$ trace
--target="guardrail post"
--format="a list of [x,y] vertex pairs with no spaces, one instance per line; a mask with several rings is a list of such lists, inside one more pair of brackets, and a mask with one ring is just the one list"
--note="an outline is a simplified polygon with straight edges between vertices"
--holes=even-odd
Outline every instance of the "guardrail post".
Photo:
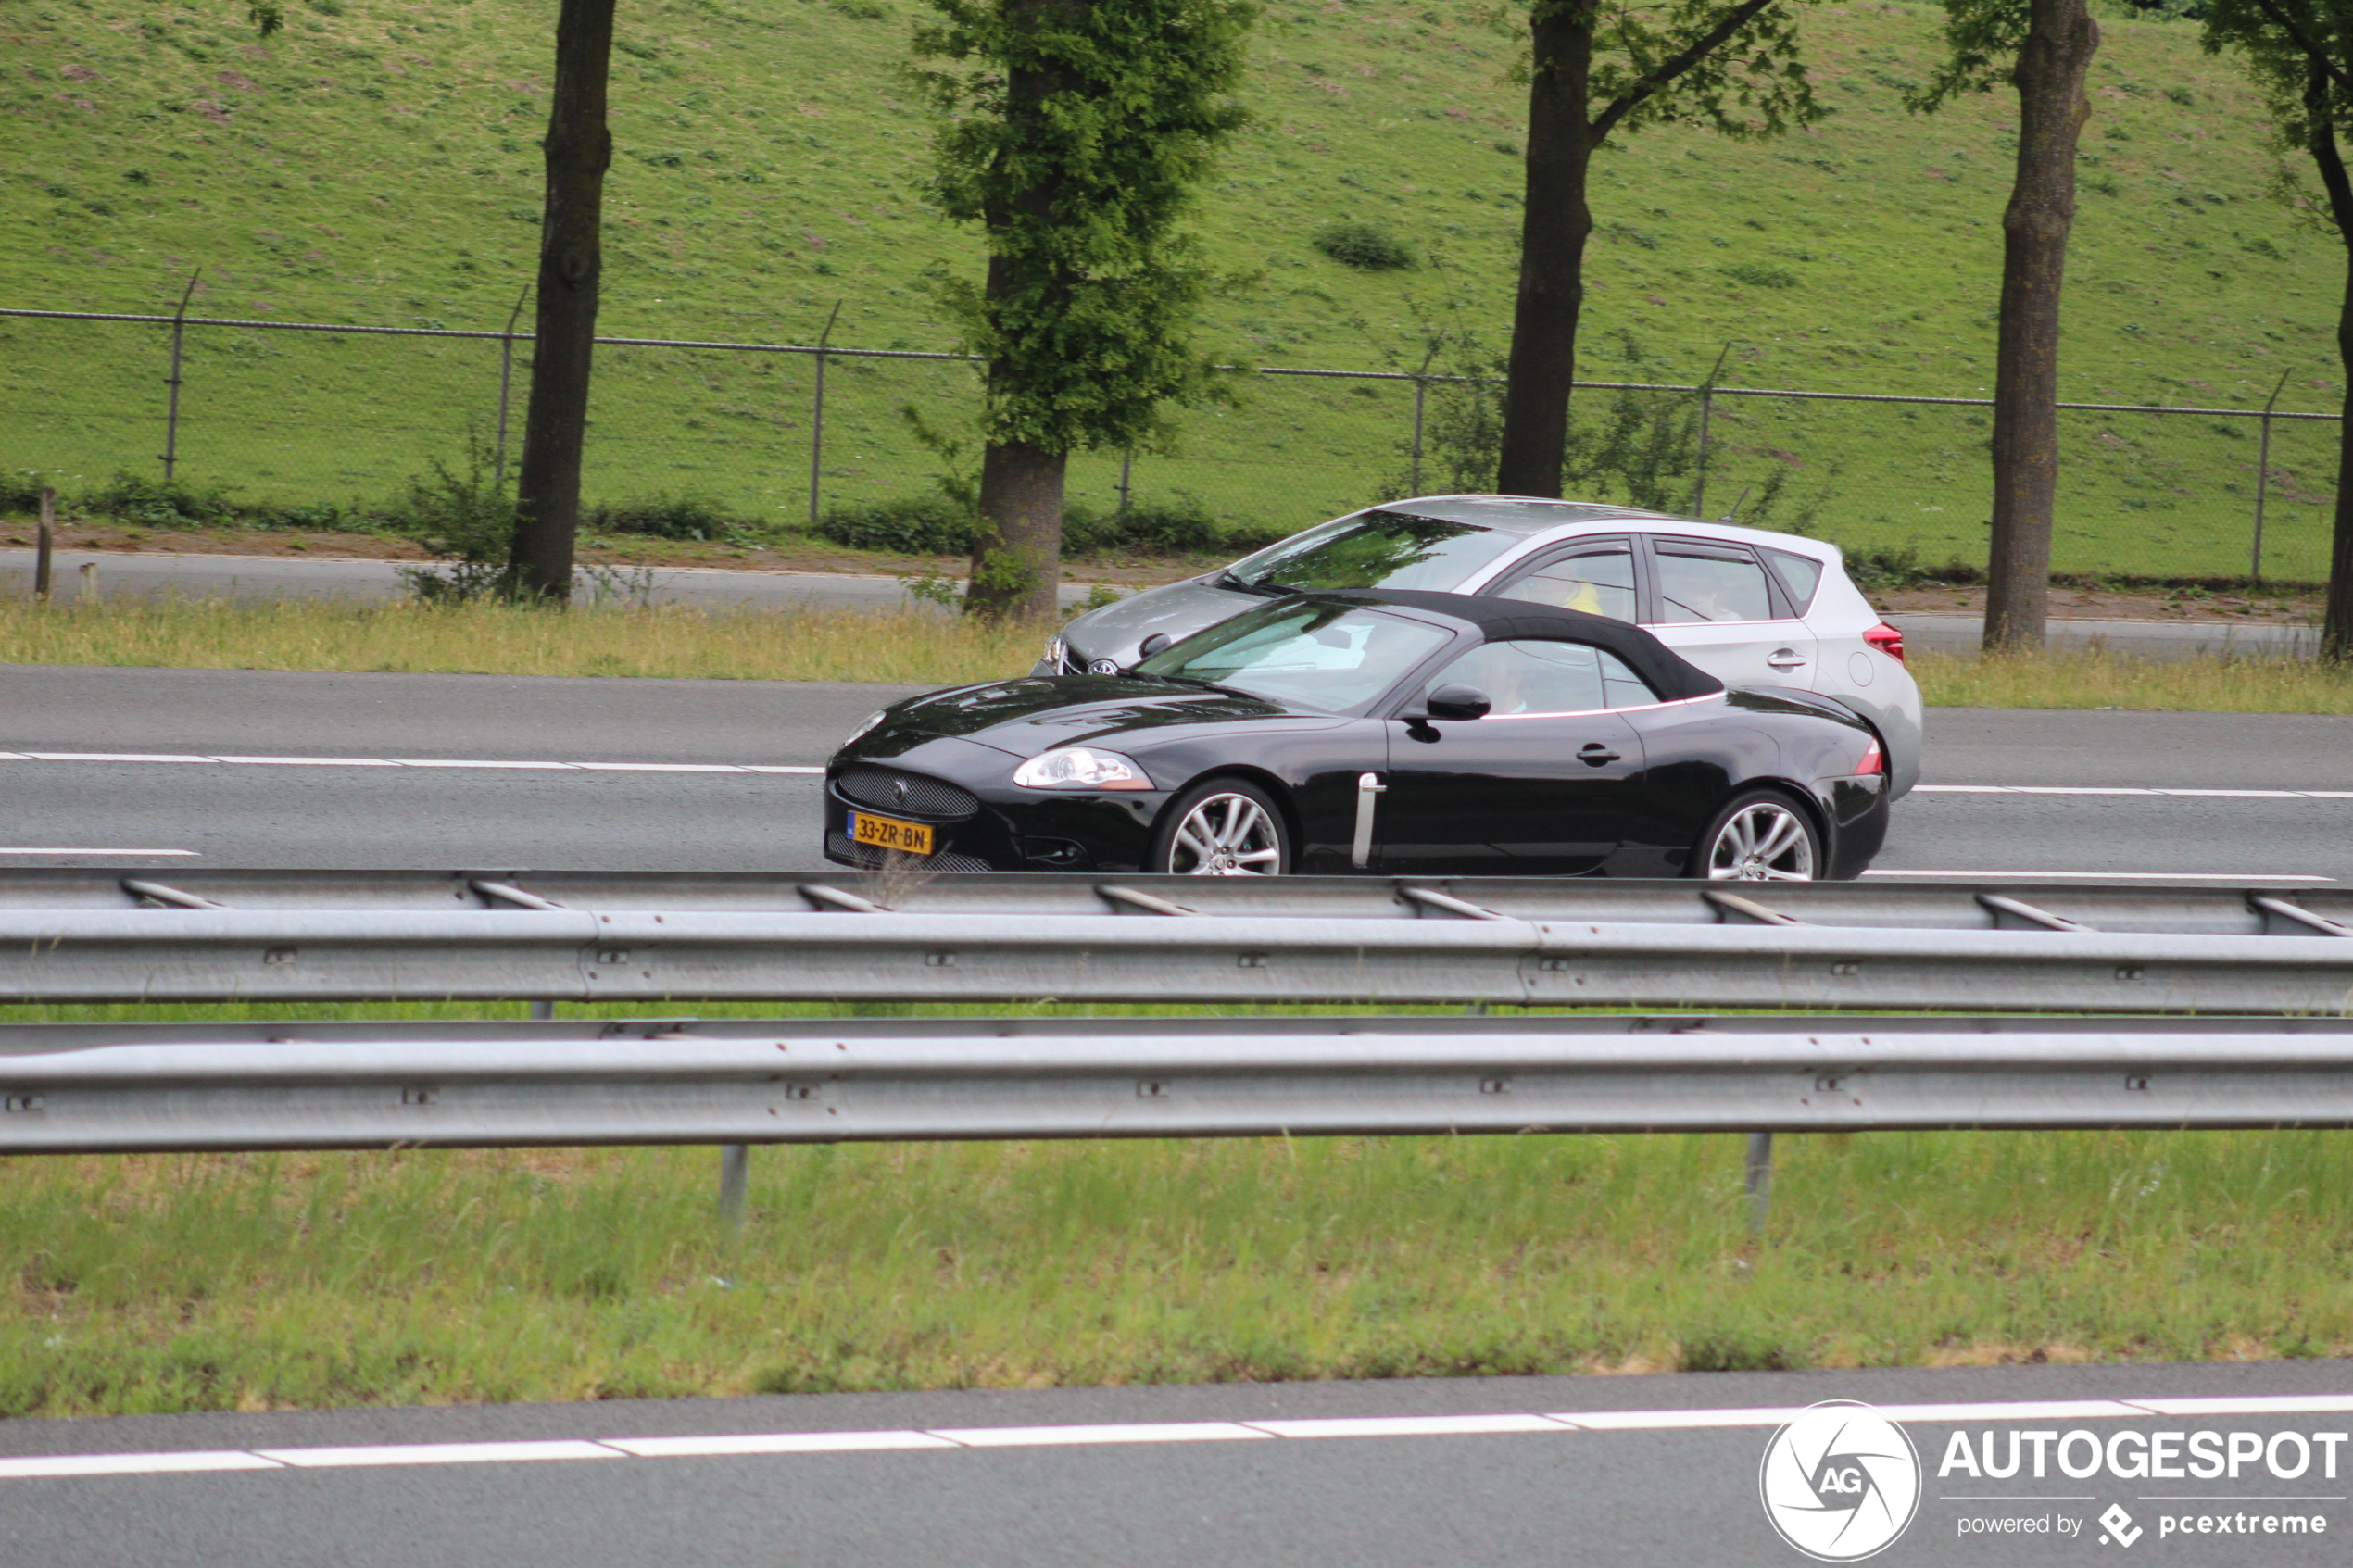
[[173,319],[167,420],[167,438],[161,458],[167,483],[174,478],[176,463],[176,437],[181,387],[185,311],[201,272],[201,268],[192,274]]
[[54,538],[55,490],[45,485],[40,493],[33,594],[36,603],[46,603],[50,599],[52,588],[52,563]]
[[740,1230],[745,1209],[749,1170],[749,1146],[741,1144],[720,1145],[721,1157],[718,1210],[723,1223],[733,1233]]
[[79,569],[82,582],[76,601],[77,605],[86,602],[93,604],[98,603],[100,598],[98,563],[94,560],[83,562]]
[[1745,1162],[1744,1185],[1747,1207],[1747,1228],[1752,1235],[1761,1235],[1765,1229],[1768,1214],[1772,1165],[1773,1135],[1768,1130],[1747,1134]]
[[534,1021],[552,1021],[555,1017],[555,1002],[551,999],[531,1000],[529,1016]]

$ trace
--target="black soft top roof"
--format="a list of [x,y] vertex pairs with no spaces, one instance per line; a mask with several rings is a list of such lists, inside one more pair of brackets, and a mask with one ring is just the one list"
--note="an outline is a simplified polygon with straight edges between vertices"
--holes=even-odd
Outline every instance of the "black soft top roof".
[[1726,689],[1722,682],[1689,662],[1637,625],[1603,616],[1518,600],[1434,592],[1384,589],[1324,591],[1300,596],[1366,604],[1384,604],[1438,613],[1478,628],[1486,642],[1527,639],[1577,642],[1607,649],[1642,676],[1664,699],[1674,700],[1715,695]]

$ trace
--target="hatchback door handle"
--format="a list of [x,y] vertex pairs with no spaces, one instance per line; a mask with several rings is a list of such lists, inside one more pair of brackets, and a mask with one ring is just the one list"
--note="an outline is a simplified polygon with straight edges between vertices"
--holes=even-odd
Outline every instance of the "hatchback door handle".
[[1798,668],[1807,661],[1793,649],[1785,647],[1775,651],[1767,657],[1767,663],[1778,669],[1786,670]]
[[1589,743],[1581,748],[1579,754],[1579,759],[1592,766],[1603,766],[1621,759],[1620,753],[1611,749],[1602,742]]

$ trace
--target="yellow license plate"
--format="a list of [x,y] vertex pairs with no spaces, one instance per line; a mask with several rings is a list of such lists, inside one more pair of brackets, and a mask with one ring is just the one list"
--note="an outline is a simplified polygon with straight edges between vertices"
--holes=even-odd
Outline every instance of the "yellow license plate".
[[934,829],[927,825],[901,822],[863,812],[853,812],[850,818],[851,839],[857,843],[915,855],[930,855],[934,849]]

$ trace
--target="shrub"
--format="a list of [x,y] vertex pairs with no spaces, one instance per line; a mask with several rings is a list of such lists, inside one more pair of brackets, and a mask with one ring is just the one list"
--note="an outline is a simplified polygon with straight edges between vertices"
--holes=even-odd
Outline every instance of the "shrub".
[[170,528],[205,526],[237,521],[242,511],[224,486],[204,487],[174,480],[149,480],[120,470],[105,486],[82,498],[82,507],[91,513],[142,526]]
[[514,499],[492,476],[487,452],[478,436],[469,435],[464,470],[459,473],[435,458],[431,478],[410,478],[406,494],[388,509],[394,530],[409,537],[443,564],[436,568],[400,569],[414,596],[427,602],[463,602],[497,590],[507,582],[517,521]]
[[44,485],[47,470],[32,470],[0,469],[0,510],[36,512],[40,503],[40,494]]
[[733,517],[718,503],[703,497],[660,495],[623,503],[598,505],[583,519],[587,529],[681,541],[711,541],[753,525]]
[[1197,499],[1181,495],[1171,500],[1135,504],[1124,514],[1099,514],[1078,503],[1065,508],[1063,552],[1065,556],[1090,556],[1119,548],[1169,554],[1201,554],[1214,552],[1221,543],[1217,524]]
[[966,554],[972,547],[972,526],[959,507],[941,495],[909,497],[829,509],[812,530],[821,537],[848,547],[911,554]]
[[1364,270],[1404,270],[1415,266],[1415,257],[1405,244],[1382,226],[1362,221],[1340,221],[1324,226],[1310,238],[1313,247],[1339,263]]

